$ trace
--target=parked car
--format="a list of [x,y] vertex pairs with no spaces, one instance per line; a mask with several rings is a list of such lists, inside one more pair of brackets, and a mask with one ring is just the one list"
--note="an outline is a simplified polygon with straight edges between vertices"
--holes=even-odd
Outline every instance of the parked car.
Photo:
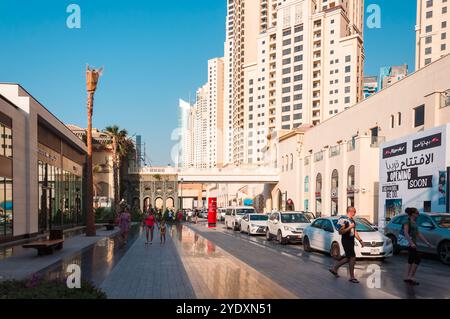
[[217,213],[217,221],[223,221],[225,220],[226,212],[226,208],[218,208]]
[[244,215],[241,221],[241,226],[240,228],[241,232],[245,232],[250,235],[265,234],[267,226],[268,216],[265,214],[255,214],[251,213],[253,214],[248,214]]
[[308,219],[311,223],[316,219],[316,215],[315,217],[314,213],[310,212],[303,212],[303,213]]
[[208,216],[208,211],[204,209],[205,210],[201,210],[199,214],[199,217],[204,218],[206,218],[207,220]]
[[240,223],[243,216],[247,214],[256,213],[256,211],[253,207],[247,206],[240,206],[236,207],[231,207],[226,209],[225,224],[225,225],[227,229],[231,228],[236,231],[241,229],[240,228]]
[[301,242],[303,237],[303,231],[310,223],[307,217],[303,213],[299,212],[273,212],[267,222],[266,239],[270,241],[272,238],[276,238],[278,242],[282,244],[286,244],[290,242]]
[[[308,227],[304,230],[303,247],[306,252],[316,250],[329,253],[333,258],[338,259],[345,254],[341,242],[341,236],[338,231],[337,224],[340,217],[334,216],[330,217],[318,218]],[[367,223],[359,218],[355,218],[356,225],[356,229],[364,243],[362,248],[358,241],[355,241],[355,252],[357,258],[384,258],[392,256],[393,252],[393,248],[392,241]]]
[[[433,246],[432,248],[428,247],[423,241],[418,238],[417,247],[419,252],[434,254],[437,254],[441,261],[446,264],[450,264],[450,214],[446,213],[420,213],[416,221],[419,230]],[[398,236],[403,224],[407,221],[408,216],[404,214],[393,217],[384,229],[386,236],[392,240],[394,247],[394,254],[399,254],[402,250],[408,248],[397,245]]]

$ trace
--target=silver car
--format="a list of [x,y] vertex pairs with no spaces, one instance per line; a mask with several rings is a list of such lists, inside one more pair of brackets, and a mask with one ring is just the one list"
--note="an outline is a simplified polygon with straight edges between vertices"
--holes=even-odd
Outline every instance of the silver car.
[[[416,221],[420,233],[422,233],[433,246],[433,248],[429,248],[422,240],[418,239],[417,246],[419,251],[425,253],[437,254],[442,262],[450,265],[450,214],[446,213],[420,213],[420,214]],[[401,250],[406,249],[406,247],[402,247],[397,244],[397,239],[403,224],[407,221],[408,215],[402,214],[392,218],[385,228],[385,235],[392,240],[394,247],[394,254],[398,254]]]

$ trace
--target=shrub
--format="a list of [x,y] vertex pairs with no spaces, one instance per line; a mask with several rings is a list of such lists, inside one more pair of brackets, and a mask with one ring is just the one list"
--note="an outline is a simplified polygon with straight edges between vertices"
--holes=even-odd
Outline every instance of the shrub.
[[100,207],[95,210],[95,221],[98,223],[104,222],[108,222],[115,219],[114,213],[111,207]]
[[86,281],[81,281],[81,288],[77,289],[78,288],[70,289],[68,288],[65,281],[58,280],[52,281],[40,281],[35,275],[29,280],[16,281],[16,280],[0,282],[0,299],[106,299],[106,294],[91,283]]

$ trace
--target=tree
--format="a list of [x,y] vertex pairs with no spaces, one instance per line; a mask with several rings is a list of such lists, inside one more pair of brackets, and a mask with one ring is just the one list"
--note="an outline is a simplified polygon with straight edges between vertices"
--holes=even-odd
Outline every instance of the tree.
[[113,168],[113,174],[114,186],[113,184],[114,192],[114,209],[116,213],[118,212],[120,200],[120,180],[119,168],[120,170],[122,160],[128,155],[132,142],[130,138],[128,138],[128,133],[126,129],[121,129],[116,125],[105,127],[103,132],[108,135],[111,139],[112,156]]

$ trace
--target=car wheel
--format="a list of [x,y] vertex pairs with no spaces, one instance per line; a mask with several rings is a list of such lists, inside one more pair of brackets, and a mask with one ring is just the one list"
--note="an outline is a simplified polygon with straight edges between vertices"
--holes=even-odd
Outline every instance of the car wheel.
[[393,255],[397,255],[400,254],[401,250],[399,246],[397,244],[397,240],[395,236],[391,234],[386,236],[392,241],[393,249]]
[[450,265],[450,242],[448,241],[444,242],[442,242],[439,246],[438,250],[438,254],[441,261],[443,263],[447,265]]
[[304,237],[303,242],[303,247],[305,252],[311,252],[312,250],[310,244],[309,239],[308,237]]
[[271,235],[269,229],[267,229],[266,232],[266,239],[267,241],[271,241],[272,237],[271,239]]
[[331,257],[337,260],[339,260],[341,257],[339,244],[336,242],[334,242],[331,247],[330,252]]
[[277,239],[280,244],[285,245],[286,243],[287,242],[283,239],[281,230],[279,230],[277,234]]
[[251,236],[250,227],[247,227],[247,233],[250,237]]

